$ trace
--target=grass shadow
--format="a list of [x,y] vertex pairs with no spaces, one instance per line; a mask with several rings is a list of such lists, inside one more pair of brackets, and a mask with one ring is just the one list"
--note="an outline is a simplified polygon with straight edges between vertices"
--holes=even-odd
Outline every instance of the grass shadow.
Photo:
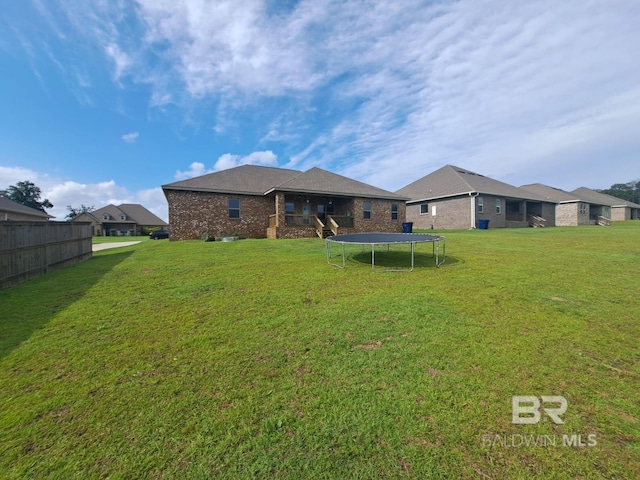
[[[396,251],[376,250],[375,255],[375,267],[391,269],[408,269],[411,265],[411,255],[409,251]],[[435,258],[431,253],[415,252],[414,259],[414,268],[418,269],[432,269],[437,268]],[[347,254],[347,261],[352,261],[360,264],[371,265],[371,250],[351,254]],[[459,258],[447,255],[444,263],[441,267],[454,265],[461,262]],[[441,254],[438,261],[442,262]]]
[[67,268],[56,271],[8,288],[0,290],[0,303],[2,310],[0,317],[0,360],[9,354],[36,331],[43,328],[52,318],[78,300],[108,272],[134,252],[122,252],[96,255],[85,261]]

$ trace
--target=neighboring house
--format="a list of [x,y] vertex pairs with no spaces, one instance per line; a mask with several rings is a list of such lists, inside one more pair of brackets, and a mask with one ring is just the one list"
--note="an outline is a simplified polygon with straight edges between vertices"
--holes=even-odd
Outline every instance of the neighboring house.
[[400,189],[395,193],[410,198],[407,204],[407,221],[414,222],[414,228],[427,229],[457,229],[476,228],[479,224],[479,220],[489,220],[489,228],[542,226],[555,224],[555,204],[540,196],[522,189],[452,165],[447,165]]
[[8,198],[0,196],[0,221],[47,221],[54,217],[44,212],[18,203],[13,201]]
[[162,220],[140,204],[122,204],[117,206],[111,204],[91,212],[83,213],[73,218],[71,222],[90,222],[92,226],[92,235],[97,236],[144,235],[149,229],[166,228],[167,224]]
[[333,235],[340,233],[369,232],[400,232],[405,218],[405,198],[397,194],[317,168],[304,171],[249,165],[237,167],[161,186],[169,204],[169,216],[172,240],[200,239],[204,235],[220,236],[237,234],[252,238],[295,238]]
[[572,191],[573,194],[586,201],[605,204],[611,207],[611,220],[635,220],[640,219],[640,204],[629,201],[595,191],[586,187],[581,187]]
[[602,202],[591,202],[573,193],[538,183],[520,186],[520,188],[531,192],[543,197],[556,204],[555,211],[555,226],[562,226],[595,225],[610,225],[611,215],[611,208]]

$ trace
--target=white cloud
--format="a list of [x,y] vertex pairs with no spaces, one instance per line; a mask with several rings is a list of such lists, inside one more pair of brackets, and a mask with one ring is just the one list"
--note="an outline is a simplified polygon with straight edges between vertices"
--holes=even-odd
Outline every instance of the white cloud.
[[160,187],[133,192],[111,180],[94,183],[83,183],[53,177],[47,174],[43,174],[21,167],[0,167],[0,188],[3,189],[20,181],[29,180],[41,189],[43,199],[47,198],[54,206],[48,213],[54,216],[56,221],[63,221],[68,213],[67,206],[78,207],[82,204],[99,208],[111,204],[118,205],[122,203],[139,203],[166,221],[168,217],[168,205]]
[[207,169],[204,163],[198,162],[194,162],[190,164],[188,169],[184,171],[176,171],[174,178],[177,180],[182,180],[215,172],[215,171],[224,170],[246,164],[268,166],[278,166],[277,156],[271,151],[257,151],[245,156],[236,155],[228,153],[219,156],[212,169]]
[[0,189],[2,190],[21,181],[31,181],[38,186],[38,180],[43,176],[31,170],[23,167],[10,167],[0,166]]
[[122,135],[122,140],[123,140],[127,143],[135,143],[139,137],[139,133],[136,131],[137,132],[133,132],[126,134]]
[[190,164],[188,169],[184,171],[176,171],[174,178],[177,180],[182,180],[199,176],[203,175],[207,173],[212,173],[214,170],[207,170],[204,164],[200,162],[194,162]]
[[277,166],[278,164],[276,155],[271,151],[257,151],[259,152],[254,152],[249,155],[242,157],[238,155],[226,154],[219,157],[215,164],[213,169],[214,171],[223,170],[243,165],[248,165]]
[[[196,104],[216,105],[215,131],[221,136],[245,127],[257,130],[261,148],[273,148],[272,143],[283,142],[292,166],[318,165],[393,190],[449,162],[488,174],[496,172],[518,181],[517,172],[555,171],[566,161],[562,181],[570,180],[571,171],[597,171],[604,155],[616,182],[634,166],[633,152],[637,152],[637,135],[628,126],[640,122],[640,103],[635,93],[640,72],[635,49],[640,42],[640,3],[634,0],[618,0],[613,7],[608,2],[469,0],[435,2],[370,0],[357,1],[304,0],[285,7],[281,2],[246,0],[239,9],[235,0],[157,0],[82,2],[36,0],[35,5],[54,34],[75,45],[90,44],[106,58],[114,81],[150,85],[150,106],[181,105],[190,116]],[[175,175],[183,178],[241,164],[246,158],[226,153],[218,158],[212,170],[196,165]],[[267,106],[259,126],[241,124],[237,114]],[[91,76],[78,66],[77,57],[71,56],[79,85],[91,86]],[[26,53],[37,44],[24,34]],[[554,184],[555,178],[549,173],[538,180]],[[255,161],[275,166],[273,156]],[[630,99],[626,106],[615,101],[616,97]],[[602,150],[607,145],[615,155]]]
[[126,71],[133,63],[131,59],[128,54],[122,51],[119,46],[115,43],[111,43],[105,47],[105,52],[111,59],[114,65],[114,71],[113,75],[115,81],[119,81],[122,76]]

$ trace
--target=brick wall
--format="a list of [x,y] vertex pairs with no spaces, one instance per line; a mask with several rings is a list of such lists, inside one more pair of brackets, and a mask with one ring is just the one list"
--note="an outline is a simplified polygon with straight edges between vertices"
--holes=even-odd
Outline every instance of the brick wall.
[[[407,205],[407,221],[414,222],[413,229],[466,229],[471,227],[471,200],[469,196],[462,196],[449,199],[426,202],[428,207],[428,211],[425,215],[420,213],[421,209],[420,204]],[[432,215],[434,206],[436,209],[436,216]]]
[[551,227],[556,225],[556,204],[548,203],[542,203],[542,212],[541,217],[546,220],[546,226]]
[[[402,201],[396,201],[377,199],[353,198],[353,214],[354,222],[353,233],[376,232],[397,233],[402,232],[402,223],[406,221],[406,204]],[[371,219],[365,219],[363,207],[365,202],[371,202]],[[391,218],[391,204],[398,204],[398,217],[396,221]]]
[[[299,238],[316,236],[315,225],[305,226],[284,226],[285,218],[284,206],[285,202],[284,194],[278,193],[267,197],[246,195],[233,195],[190,191],[166,190],[165,194],[169,204],[169,221],[172,240],[200,239],[204,234],[220,235],[236,233],[252,238]],[[354,229],[348,229],[350,233],[359,232],[401,232],[406,216],[406,207],[404,202],[387,200],[355,198],[352,203],[354,223]],[[228,201],[233,198],[240,199],[240,219],[229,219]],[[363,205],[365,201],[371,202],[371,219],[363,219]],[[396,221],[391,218],[391,204],[398,204],[398,215]],[[278,227],[269,227],[269,217],[277,213]],[[315,215],[315,205],[310,214]]]
[[632,210],[628,207],[615,207],[611,208],[611,219],[615,221],[616,220],[627,220],[631,219],[630,210]]
[[[169,223],[172,240],[180,240],[199,239],[205,234],[220,236],[237,233],[252,238],[263,238],[267,237],[268,219],[269,215],[275,213],[275,200],[273,196],[268,197],[247,195],[234,195],[205,192],[170,190],[164,190],[169,206]],[[240,219],[229,218],[228,199],[240,199]]]
[[589,207],[587,204],[587,215],[581,215],[579,214],[581,202],[574,202],[572,203],[561,203],[556,206],[556,226],[561,227],[572,227],[578,225],[589,225]]
[[[408,205],[406,210],[407,220],[414,223],[414,228],[421,229],[467,229],[471,227],[471,202],[474,201],[475,219],[475,227],[478,228],[478,220],[483,219],[489,220],[489,228],[522,227],[529,227],[526,216],[527,212],[523,211],[521,221],[515,220],[506,221],[506,198],[490,195],[480,195],[472,199],[467,195],[444,199],[422,202],[428,204],[427,213],[421,213],[421,204],[414,204]],[[542,217],[546,219],[548,226],[553,226],[555,222],[555,205],[550,203],[542,203],[541,209]],[[479,212],[478,205],[478,197],[483,197],[483,212]],[[501,200],[501,213],[496,213],[496,199]],[[522,210],[526,208],[526,202],[522,201]],[[433,207],[436,207],[436,216],[433,215]]]

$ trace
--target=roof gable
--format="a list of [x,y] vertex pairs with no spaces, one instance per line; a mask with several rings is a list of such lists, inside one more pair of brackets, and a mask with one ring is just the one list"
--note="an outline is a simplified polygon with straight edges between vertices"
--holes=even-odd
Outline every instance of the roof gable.
[[163,189],[174,190],[185,190],[240,194],[261,195],[276,186],[302,173],[301,171],[252,165],[240,166],[168,184],[162,186]]
[[[96,218],[99,222],[106,221],[129,222],[133,222],[133,220],[127,217],[126,213],[121,210],[116,206],[112,204],[100,208],[91,212],[91,215]],[[124,220],[120,217],[124,215]]]
[[18,213],[26,215],[30,215],[45,218],[43,219],[55,218],[45,212],[44,212],[13,201],[6,197],[0,196],[0,210],[10,212]]
[[106,222],[127,223],[133,223],[144,226],[164,226],[168,224],[140,204],[122,204],[118,206],[110,204],[90,212],[85,212],[75,217],[73,221],[81,221],[83,216],[89,217],[98,223]]
[[412,201],[427,200],[470,194],[486,194],[521,199],[528,199],[538,201],[548,201],[533,193],[514,186],[453,165],[447,165],[396,191],[398,193],[410,198]]
[[624,206],[632,208],[640,208],[640,204],[639,204],[593,190],[586,187],[579,187],[571,192],[580,198],[593,203],[600,203],[604,205],[615,206],[619,207]]
[[163,190],[184,190],[236,194],[263,195],[276,191],[331,195],[354,196],[406,200],[402,196],[322,169],[315,167],[304,172],[295,170],[249,165],[244,165],[233,168],[174,183],[163,185]]
[[553,187],[539,183],[535,183],[533,184],[524,185],[519,187],[543,197],[549,201],[556,203],[564,203],[579,202],[580,200],[577,195],[571,193],[558,188]]
[[315,194],[353,196],[390,199],[405,200],[402,196],[338,174],[314,167],[274,187],[271,191],[285,191]]
[[127,217],[135,221],[138,225],[151,226],[163,226],[167,224],[164,221],[140,204],[122,204],[117,207],[128,216]]

